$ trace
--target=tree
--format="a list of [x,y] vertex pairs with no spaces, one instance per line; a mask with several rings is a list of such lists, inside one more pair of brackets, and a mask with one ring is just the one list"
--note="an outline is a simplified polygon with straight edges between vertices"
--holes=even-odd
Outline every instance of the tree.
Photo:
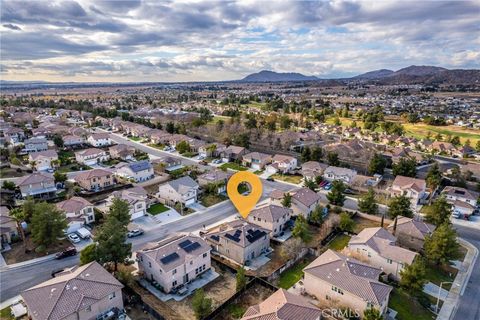
[[321,225],[323,222],[323,207],[319,205],[317,205],[313,211],[311,213],[308,218],[308,221],[313,224],[317,225]]
[[322,159],[323,155],[323,151],[321,147],[316,146],[312,148],[311,153],[311,160],[316,161],[320,161]]
[[358,207],[361,212],[367,213],[373,215],[377,214],[378,212],[378,206],[375,199],[375,193],[373,189],[374,188],[369,188],[368,192],[358,200]]
[[339,227],[342,231],[352,232],[354,227],[355,223],[348,213],[347,212],[343,212],[340,214],[340,218]]
[[427,171],[426,180],[427,186],[434,190],[439,186],[442,180],[442,174],[440,170],[439,166],[437,162],[435,162],[430,168],[428,172]]
[[393,175],[396,176],[398,175],[410,177],[415,177],[416,175],[416,160],[411,158],[402,157],[399,161],[399,162],[393,165]]
[[67,179],[67,175],[58,171],[57,170],[54,174],[54,177],[55,183],[64,183]]
[[190,146],[188,142],[186,141],[180,141],[176,146],[176,150],[181,154],[183,154],[190,151]]
[[292,235],[297,238],[301,239],[304,243],[308,243],[310,241],[312,236],[311,236],[306,219],[301,215],[299,215],[295,221],[294,227],[292,231]]
[[292,197],[290,193],[286,192],[284,195],[281,203],[283,207],[288,208],[290,208],[292,203]]
[[248,133],[242,133],[240,134],[236,134],[234,138],[233,137],[233,142],[234,144],[245,148],[249,148],[250,144],[250,138]]
[[413,213],[411,209],[411,202],[409,198],[403,195],[402,195],[394,197],[390,202],[389,205],[388,213],[392,219],[400,215],[405,217],[409,217],[411,218],[413,217]]
[[5,180],[4,182],[3,180],[2,188],[5,189],[14,191],[16,188],[16,184],[14,182]]
[[311,151],[309,147],[304,147],[301,153],[301,158],[302,162],[307,162],[311,160]]
[[329,165],[334,166],[338,166],[340,163],[339,158],[337,153],[333,152],[328,152],[327,155],[327,161]]
[[373,308],[369,308],[365,309],[363,316],[363,320],[382,320],[383,318],[383,317],[378,309],[371,307]]
[[209,315],[212,311],[212,299],[206,297],[203,289],[199,287],[195,292],[192,299],[192,305],[195,315],[197,319],[202,319]]
[[165,130],[169,133],[171,134],[175,133],[175,126],[173,122],[167,122]]
[[436,199],[432,204],[426,208],[425,216],[427,221],[436,225],[440,225],[448,222],[451,215],[451,204],[449,204],[443,195]]
[[421,292],[425,283],[427,282],[426,277],[426,269],[424,260],[421,257],[417,257],[411,265],[406,264],[404,268],[400,272],[401,279],[399,284],[404,288],[411,293]]
[[292,238],[292,239],[282,244],[281,248],[280,249],[280,254],[283,258],[287,260],[296,257],[296,256],[301,250],[304,246],[302,240],[298,238]]
[[438,265],[442,263],[449,263],[450,260],[455,259],[458,255],[458,247],[457,236],[456,231],[452,228],[450,224],[444,223],[435,230],[432,235],[427,235],[425,239],[424,246],[425,253],[427,258],[432,262]]
[[131,254],[131,243],[126,243],[127,233],[127,228],[114,218],[109,215],[95,237],[95,241],[97,242],[97,255],[100,263],[114,263],[114,271],[118,271],[118,263],[124,262]]
[[339,206],[343,206],[345,200],[345,196],[343,193],[346,189],[346,188],[345,184],[341,181],[340,180],[336,180],[332,182],[332,187],[330,191],[326,196],[328,200],[331,204]]
[[458,136],[455,136],[450,139],[450,143],[451,143],[456,146],[460,145],[461,144],[460,139]]
[[92,243],[84,248],[80,253],[80,265],[83,265],[91,262],[97,260],[97,247],[96,243]]
[[54,143],[57,148],[63,148],[64,144],[63,137],[61,135],[57,134],[55,136],[54,134],[53,141]]
[[15,219],[17,229],[21,237],[23,243],[24,249],[26,252],[26,247],[27,245],[25,239],[25,233],[22,224],[25,220],[25,218],[24,211],[20,208],[14,208],[9,213],[11,217]]
[[308,188],[313,191],[318,187],[315,181],[311,179],[306,179],[304,182],[304,186]]
[[479,139],[476,143],[475,148],[477,152],[480,152],[480,141]]
[[237,270],[236,279],[236,291],[239,291],[246,287],[247,282],[247,278],[245,273],[245,269],[243,266]]
[[57,208],[54,204],[50,204],[45,202],[35,204],[33,215],[31,221],[30,228],[33,242],[40,247],[46,249],[57,241],[57,238],[60,238],[64,236],[64,231],[68,225],[66,218],[65,213]]
[[112,204],[109,209],[109,213],[108,218],[112,219],[116,219],[122,226],[126,227],[130,222],[130,211],[128,202],[119,198],[114,197]]
[[387,164],[386,160],[381,154],[375,153],[371,160],[370,161],[369,165],[368,170],[370,174],[383,174],[385,168]]

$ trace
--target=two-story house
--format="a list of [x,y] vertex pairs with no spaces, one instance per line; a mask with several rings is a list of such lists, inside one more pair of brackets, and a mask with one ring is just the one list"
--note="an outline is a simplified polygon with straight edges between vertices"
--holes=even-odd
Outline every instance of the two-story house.
[[291,156],[277,154],[275,155],[274,155],[272,159],[272,163],[267,166],[266,168],[267,172],[274,173],[281,172],[279,173],[285,174],[292,173],[297,167],[297,159]]
[[72,148],[79,147],[86,143],[86,141],[84,137],[76,135],[67,135],[63,137],[64,146]]
[[477,201],[479,198],[479,194],[473,191],[468,190],[464,188],[451,186],[446,186],[442,192],[442,195],[445,195],[446,200],[452,205],[453,212],[465,217],[468,217],[472,215],[477,206]]
[[273,204],[268,204],[257,208],[251,211],[247,218],[248,221],[270,231],[270,235],[274,237],[282,233],[285,227],[285,225],[290,219],[294,210]]
[[387,274],[391,275],[394,279],[399,280],[401,277],[401,272],[405,267],[407,265],[411,265],[418,254],[414,252],[396,245],[397,238],[383,228],[377,227],[375,228],[365,228],[357,235],[352,237],[349,242],[347,248],[354,257],[371,265],[382,269]]
[[137,252],[137,257],[139,272],[144,278],[150,281],[154,281],[160,285],[162,291],[169,293],[180,287],[187,285],[206,272],[210,270],[211,266],[210,247],[204,240],[196,236],[190,235],[175,235],[156,243],[152,244]]
[[220,153],[220,157],[221,157],[223,162],[241,161],[244,154],[245,155],[248,151],[247,149],[243,147],[230,145],[224,150]]
[[215,143],[211,144],[207,144],[200,147],[198,151],[200,156],[207,157],[218,157],[228,148],[223,144],[218,143]]
[[104,150],[96,148],[89,148],[87,149],[75,152],[75,157],[77,162],[88,166],[97,164],[109,160],[109,155]]
[[56,151],[54,150],[45,150],[47,151],[34,152],[29,154],[29,161],[37,171],[44,171],[53,168],[52,163],[52,161],[58,160],[58,155]]
[[397,175],[390,188],[390,196],[394,197],[397,196],[403,195],[411,199],[412,208],[415,209],[418,204],[423,200],[426,194],[426,184],[425,180],[409,177]]
[[199,186],[191,177],[187,176],[174,180],[173,180],[159,186],[159,191],[156,196],[165,204],[174,206],[176,203],[180,203],[186,206],[191,205],[197,202],[197,198]]
[[304,178],[304,180],[315,180],[317,176],[322,176],[324,172],[325,169],[329,167],[327,166],[329,165],[315,161],[309,161],[304,163],[303,163],[301,167],[301,172]]
[[12,238],[18,236],[17,224],[15,219],[10,216],[10,210],[5,206],[0,206],[0,227],[1,225],[0,232],[0,250],[4,250],[4,244],[9,244],[12,242]]
[[123,177],[129,179],[133,179],[136,183],[141,182],[149,180],[154,177],[154,171],[152,166],[149,160],[142,160],[140,161],[132,162],[124,164],[118,167],[116,171],[116,174]]
[[117,198],[127,202],[129,206],[129,213],[132,220],[145,216],[147,212],[148,201],[149,202],[147,193],[145,189],[137,186],[129,189],[125,189],[118,191],[113,192],[107,199],[106,203],[108,208],[112,205],[114,199]]
[[115,181],[112,173],[103,169],[93,169],[77,174],[74,178],[75,182],[84,189],[90,191],[95,191],[110,187],[114,185]]
[[269,230],[260,227],[256,225],[243,220],[236,220],[234,221],[225,223],[207,232],[204,236],[205,240],[211,245],[213,252],[229,259],[241,265],[248,265],[256,258],[270,251],[270,243]]
[[48,150],[48,143],[46,138],[36,137],[32,137],[34,138],[26,139],[24,142],[24,148],[25,152],[29,153],[34,152],[44,151]]
[[263,170],[267,164],[268,164],[272,161],[272,157],[271,155],[259,152],[251,152],[244,155],[243,154],[242,160],[242,164],[247,167],[249,167],[255,170]]
[[102,147],[109,146],[113,144],[112,140],[110,138],[110,134],[106,133],[94,133],[96,134],[91,134],[87,139],[87,143],[94,147]]
[[30,197],[44,199],[55,197],[57,189],[55,183],[54,179],[52,175],[45,173],[35,172],[31,174],[20,178],[17,184],[20,189],[23,198]]
[[94,205],[87,200],[81,197],[74,197],[56,204],[57,208],[65,212],[67,218],[68,224],[68,228],[65,233],[71,233],[76,231],[81,228],[86,224],[93,223],[95,220]]
[[294,216],[303,215],[306,219],[314,209],[320,204],[321,196],[317,193],[313,191],[308,188],[302,188],[293,192],[292,199],[292,207]]
[[374,267],[329,249],[303,269],[304,273],[304,278],[303,282],[306,293],[315,296],[322,304],[347,307],[353,310],[358,310],[361,317],[365,309],[374,308],[379,310],[381,314],[384,314],[388,308],[389,297],[392,287],[379,281],[379,277],[383,270]]
[[151,160],[154,167],[154,171],[157,170],[160,172],[168,172],[173,171],[179,169],[183,167],[181,159],[169,156],[166,156]]
[[125,160],[133,160],[136,149],[134,147],[124,144],[119,144],[109,148],[109,153],[111,158]]
[[333,181],[338,180],[344,182],[345,184],[350,185],[354,180],[357,174],[355,170],[347,168],[333,166],[329,166],[324,170],[323,175],[324,178],[329,181]]
[[397,243],[404,247],[414,250],[418,252],[422,251],[424,245],[425,237],[431,235],[434,231],[436,227],[434,225],[421,221],[406,217],[401,216],[397,216],[397,222],[395,228],[395,222],[392,222],[387,228],[388,231],[394,235],[397,239]]
[[198,176],[197,177],[198,183],[200,187],[205,188],[212,185],[215,185],[218,194],[226,192],[226,186],[229,178],[231,177],[232,173],[227,171],[219,170],[212,170]]
[[64,270],[53,278],[39,284],[22,292],[21,296],[27,308],[29,319],[36,320],[49,320],[72,319],[81,320],[104,319],[108,319],[110,314],[115,315],[123,312],[123,302],[122,291],[123,285],[111,274],[95,261],[81,266],[76,266]]

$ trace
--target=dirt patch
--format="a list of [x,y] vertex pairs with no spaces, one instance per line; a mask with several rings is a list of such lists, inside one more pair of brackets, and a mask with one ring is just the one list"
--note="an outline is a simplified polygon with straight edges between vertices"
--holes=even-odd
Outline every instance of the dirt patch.
[[47,251],[43,253],[38,253],[34,251],[35,246],[28,235],[26,240],[27,244],[27,248],[30,250],[26,254],[24,247],[23,242],[21,241],[11,244],[11,250],[6,251],[2,253],[3,256],[7,264],[12,264],[29,260],[41,257],[62,251],[73,245],[66,239],[58,242],[47,249]]
[[155,318],[146,311],[141,308],[141,307],[137,305],[133,307],[126,307],[126,312],[130,319],[141,320],[155,320]]
[[[355,233],[360,233],[363,229],[367,228],[376,227],[380,227],[380,222],[375,222],[377,221],[370,220],[356,216],[352,219],[355,221],[354,232]],[[389,224],[385,223],[384,225],[385,227]]]

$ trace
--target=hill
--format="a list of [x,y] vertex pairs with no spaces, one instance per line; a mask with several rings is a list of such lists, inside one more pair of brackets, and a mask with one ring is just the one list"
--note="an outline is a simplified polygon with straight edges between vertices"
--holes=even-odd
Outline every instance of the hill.
[[306,76],[302,74],[298,73],[280,73],[264,70],[257,73],[251,74],[239,81],[244,82],[276,82],[299,81],[307,81],[318,80],[318,78],[314,76]]

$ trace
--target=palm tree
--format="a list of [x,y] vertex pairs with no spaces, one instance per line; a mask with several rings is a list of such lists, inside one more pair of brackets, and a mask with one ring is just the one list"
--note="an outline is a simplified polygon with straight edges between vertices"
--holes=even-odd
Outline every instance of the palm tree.
[[30,163],[29,163],[33,171],[37,170],[36,169],[35,167],[36,165],[36,161],[30,161]]
[[15,208],[10,211],[10,216],[14,218],[16,222],[17,225],[17,229],[21,237],[23,244],[25,252],[27,251],[27,245],[24,230],[21,223],[25,220],[25,214],[22,208]]

